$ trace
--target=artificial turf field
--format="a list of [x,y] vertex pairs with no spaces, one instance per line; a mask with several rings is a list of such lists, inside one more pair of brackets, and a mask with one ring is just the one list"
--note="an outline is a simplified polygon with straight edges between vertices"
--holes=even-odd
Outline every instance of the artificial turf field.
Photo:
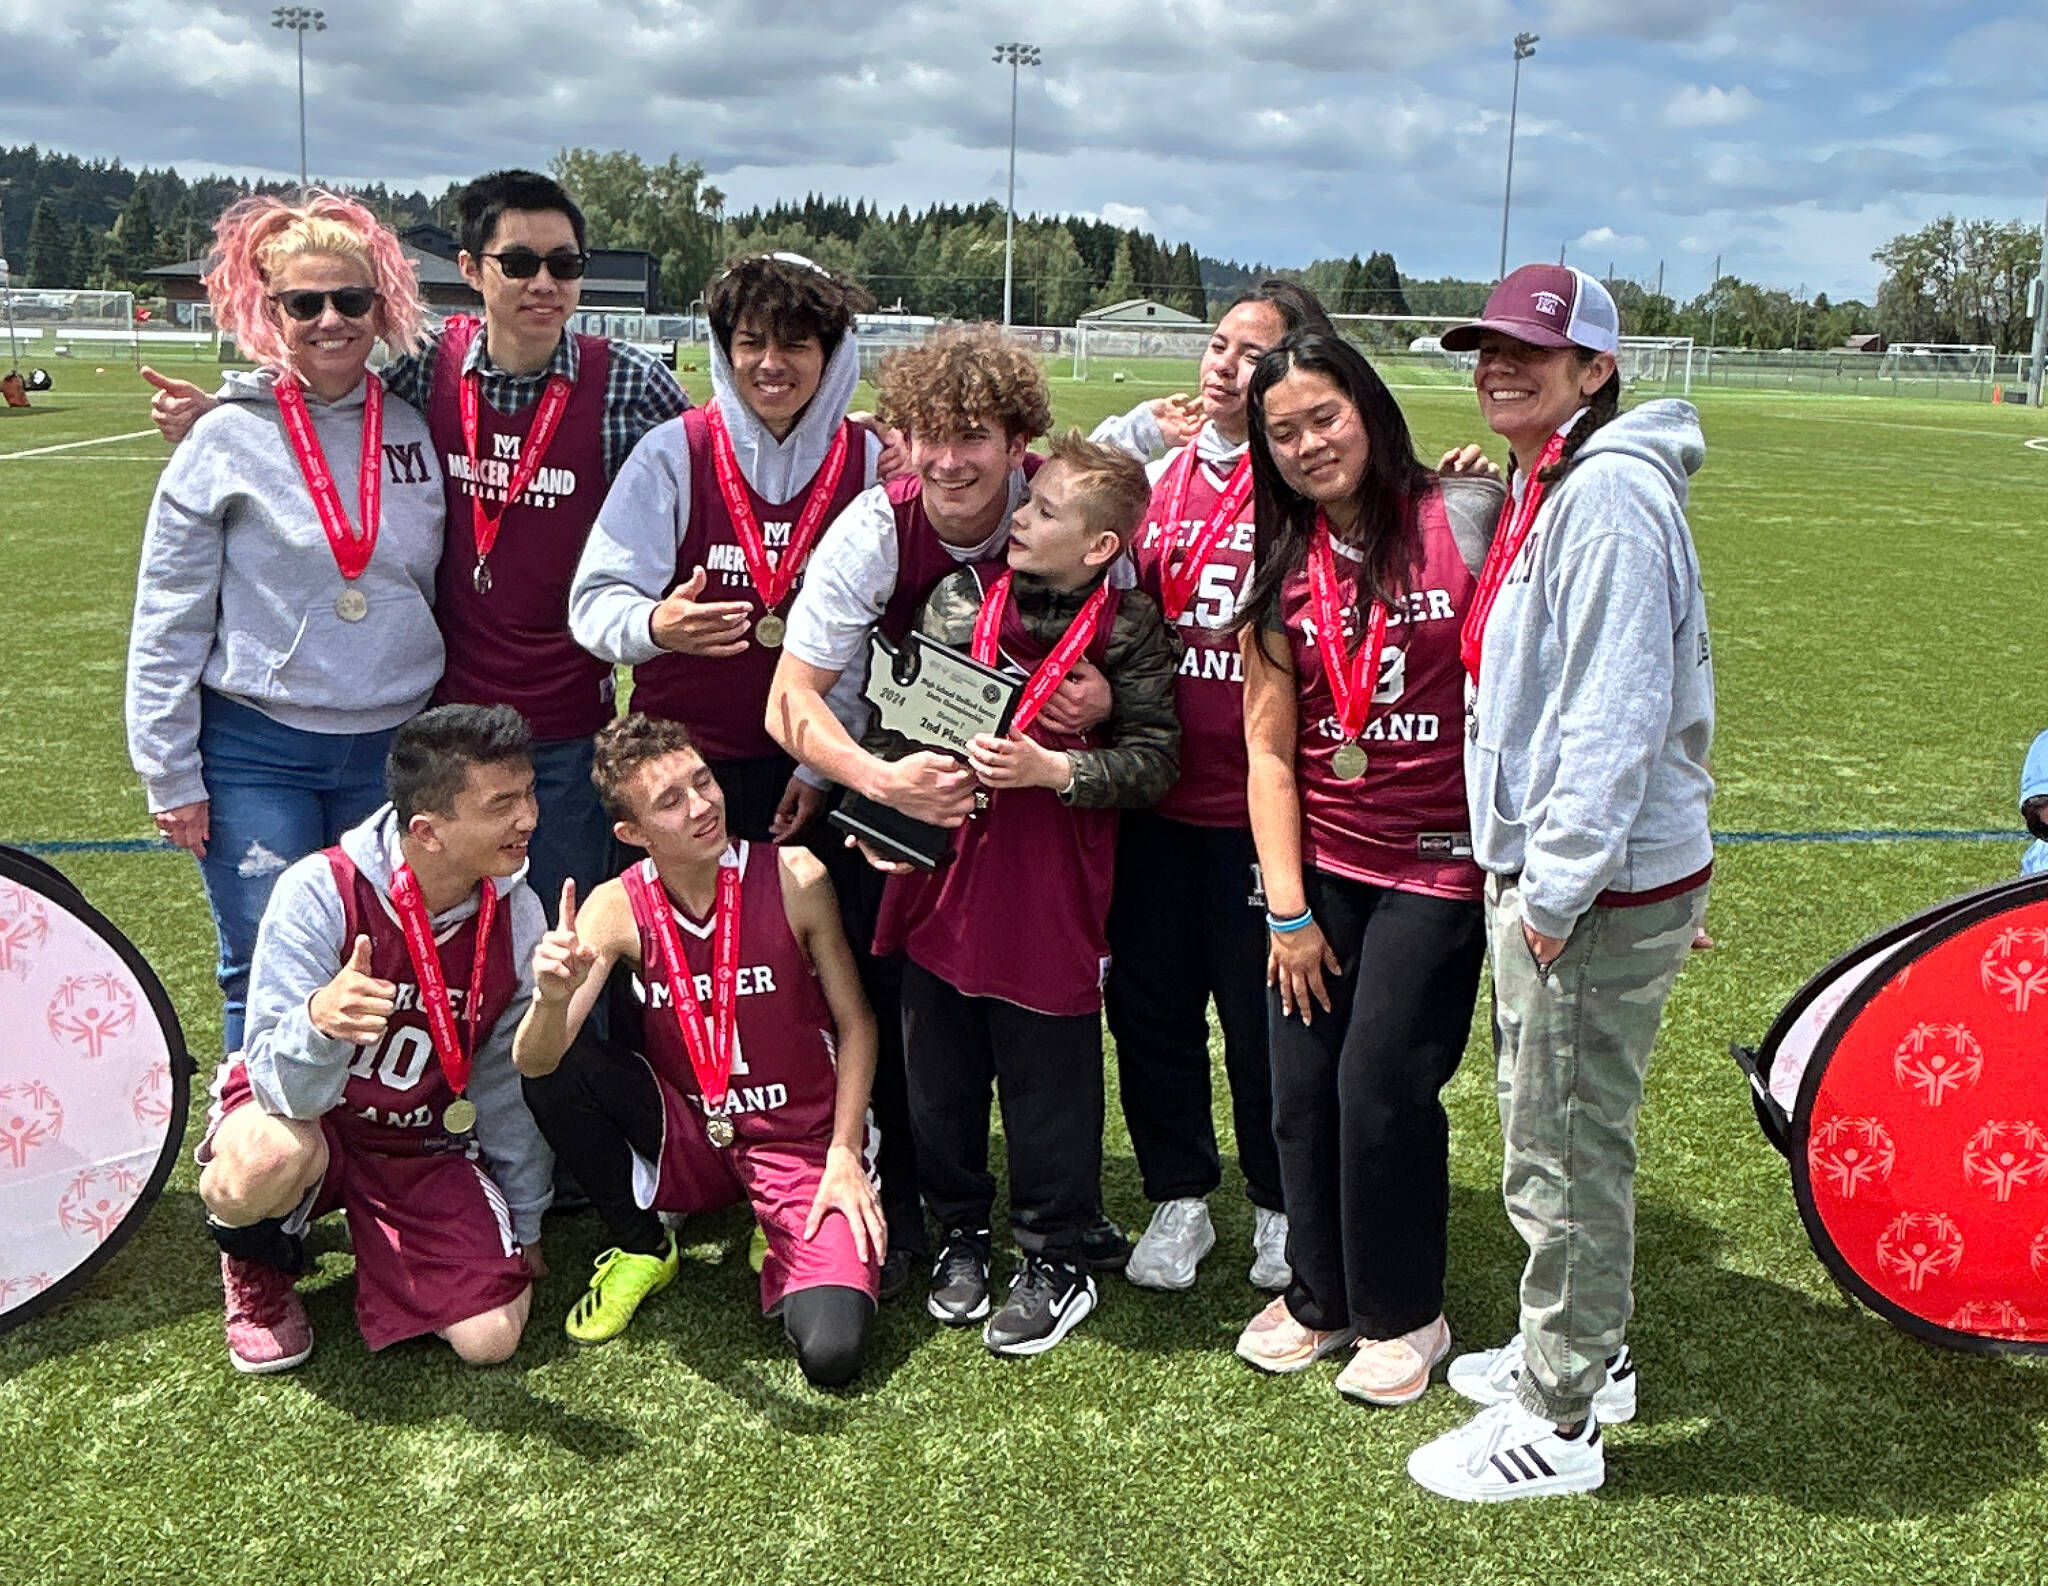
[[[1336,1361],[1289,1379],[1261,1378],[1230,1355],[1235,1333],[1264,1300],[1246,1284],[1250,1213],[1232,1179],[1211,1201],[1221,1240],[1191,1293],[1157,1296],[1106,1278],[1099,1312],[1053,1353],[1010,1362],[927,1320],[915,1294],[882,1310],[868,1370],[847,1395],[810,1391],[775,1325],[759,1318],[740,1214],[691,1221],[683,1276],[614,1345],[580,1352],[558,1330],[603,1238],[592,1217],[550,1219],[534,1319],[514,1364],[471,1372],[432,1342],[368,1357],[351,1325],[349,1259],[337,1226],[319,1230],[308,1304],[321,1342],[308,1366],[281,1378],[238,1378],[221,1349],[217,1272],[187,1163],[133,1242],[78,1297],[0,1339],[0,1586],[47,1582],[1261,1581],[2031,1581],[2048,1574],[2048,1375],[2041,1362],[1966,1358],[1919,1345],[1841,1300],[1803,1238],[1784,1165],[1759,1134],[1727,1041],[1754,1038],[1811,971],[1862,934],[1937,899],[2011,874],[2018,841],[1729,841],[1720,851],[1709,925],[1721,945],[1692,961],[1672,998],[1643,1114],[1637,1322],[1643,1413],[1608,1436],[1608,1486],[1593,1497],[1476,1509],[1435,1500],[1407,1482],[1405,1454],[1470,1410],[1441,1385],[1410,1409],[1373,1412],[1332,1392]],[[1710,452],[1691,509],[1709,593],[1720,699],[1715,827],[1725,834],[2012,829],[2018,763],[2043,718],[2034,669],[2044,608],[2042,416],[1988,405],[1721,395],[1701,399]],[[66,363],[32,412],[0,411],[0,842],[143,839],[151,830],[123,750],[120,687],[135,560],[162,444],[145,437],[24,457],[22,453],[146,428],[146,392],[130,368]],[[1452,1089],[1454,1215],[1448,1313],[1460,1347],[1492,1346],[1512,1330],[1519,1249],[1498,1204],[1499,1149],[1482,1028]],[[219,1048],[211,932],[193,864],[179,853],[60,853],[87,896],[132,936],[166,981],[203,1069]],[[1477,433],[1469,392],[1400,392],[1425,452]],[[1135,1228],[1148,1216],[1122,1126],[1112,1121],[1105,1188],[1111,1213]],[[1157,388],[1055,381],[1060,420],[1084,424]]]

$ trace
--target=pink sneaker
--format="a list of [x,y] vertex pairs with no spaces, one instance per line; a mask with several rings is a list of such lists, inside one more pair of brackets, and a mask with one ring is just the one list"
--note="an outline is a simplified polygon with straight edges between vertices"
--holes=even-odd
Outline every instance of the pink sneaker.
[[303,1363],[312,1353],[314,1335],[292,1276],[265,1263],[235,1259],[223,1253],[221,1260],[225,1305],[225,1332],[229,1354],[236,1370],[250,1375],[287,1371]]
[[1259,1369],[1278,1374],[1297,1372],[1350,1343],[1356,1334],[1352,1329],[1322,1331],[1306,1327],[1292,1316],[1283,1297],[1272,1300],[1243,1330],[1235,1348],[1238,1356]]
[[1434,1366],[1446,1356],[1451,1342],[1446,1320],[1441,1315],[1423,1327],[1391,1339],[1359,1339],[1354,1356],[1337,1378],[1335,1385],[1341,1393],[1378,1406],[1397,1406],[1412,1402],[1426,1393]]

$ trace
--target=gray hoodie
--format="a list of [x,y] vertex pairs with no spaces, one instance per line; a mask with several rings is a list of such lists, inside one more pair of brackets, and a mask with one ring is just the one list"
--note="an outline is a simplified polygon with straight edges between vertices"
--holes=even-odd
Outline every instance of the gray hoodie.
[[[396,726],[424,707],[442,671],[444,651],[431,606],[443,536],[444,500],[439,468],[421,415],[397,400],[384,404],[380,527],[373,556],[357,584],[370,608],[361,622],[344,622],[333,607],[344,584],[281,421],[271,372],[227,374],[219,406],[202,417],[167,465],[157,485],[142,550],[128,660],[126,715],[130,754],[154,812],[207,799],[199,750],[200,684],[248,704],[289,728],[328,734],[373,732]],[[363,386],[333,404],[307,394],[311,419],[353,528],[361,528],[357,462],[362,434]]]
[[1713,677],[1700,571],[1684,513],[1690,476],[1702,465],[1705,449],[1697,412],[1686,402],[1662,399],[1630,410],[1591,436],[1566,478],[1551,489],[1489,620],[1465,762],[1475,857],[1489,873],[1520,876],[1526,919],[1541,934],[1563,938],[1603,890],[1645,891],[1687,878],[1713,859],[1707,812],[1713,785],[1707,767],[1714,717]]
[[[350,953],[343,902],[324,852],[297,860],[279,876],[263,917],[253,958],[243,1055],[255,1101],[272,1115],[314,1120],[341,1103],[357,1046],[321,1035],[311,1024],[308,1000],[334,977]],[[466,1093],[477,1108],[475,1135],[485,1165],[507,1201],[516,1236],[523,1245],[539,1240],[541,1217],[552,1197],[552,1155],[527,1109],[511,1054],[512,1038],[532,996],[532,952],[546,928],[542,907],[521,874],[492,882],[510,913],[512,953],[519,984],[506,1011],[479,1043]],[[396,813],[388,803],[342,836],[340,847],[387,899],[392,874],[403,860]],[[437,938],[476,912],[475,893],[430,920]]]

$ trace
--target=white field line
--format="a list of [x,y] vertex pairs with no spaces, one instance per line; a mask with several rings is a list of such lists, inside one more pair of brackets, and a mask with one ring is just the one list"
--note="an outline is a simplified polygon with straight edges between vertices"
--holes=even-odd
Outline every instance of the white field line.
[[11,452],[0,453],[0,461],[31,458],[50,455],[83,448],[137,439],[157,435],[157,431],[152,428],[138,431],[106,436]]

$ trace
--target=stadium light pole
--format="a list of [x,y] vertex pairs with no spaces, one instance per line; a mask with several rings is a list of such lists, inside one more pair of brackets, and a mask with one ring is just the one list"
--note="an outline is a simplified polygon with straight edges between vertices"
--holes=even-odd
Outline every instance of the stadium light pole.
[[993,59],[996,64],[1009,64],[1012,69],[1012,92],[1006,211],[1006,219],[1003,323],[1007,328],[1012,322],[1014,267],[1014,194],[1017,136],[1018,85],[1020,68],[1024,66],[1038,67],[1042,62],[1041,50],[1036,46],[1012,42],[996,45]]
[[307,169],[306,109],[304,62],[304,39],[307,32],[325,31],[324,12],[316,8],[299,5],[279,5],[271,13],[273,28],[295,32],[297,47],[300,173],[302,190],[309,185]]
[[1512,179],[1519,92],[1519,75],[1521,62],[1533,55],[1540,36],[1527,32],[1519,32],[1513,40],[1514,77],[1511,98],[1510,131],[1503,205],[1503,219],[1498,279],[1504,278],[1507,272],[1509,221],[1512,191]]

